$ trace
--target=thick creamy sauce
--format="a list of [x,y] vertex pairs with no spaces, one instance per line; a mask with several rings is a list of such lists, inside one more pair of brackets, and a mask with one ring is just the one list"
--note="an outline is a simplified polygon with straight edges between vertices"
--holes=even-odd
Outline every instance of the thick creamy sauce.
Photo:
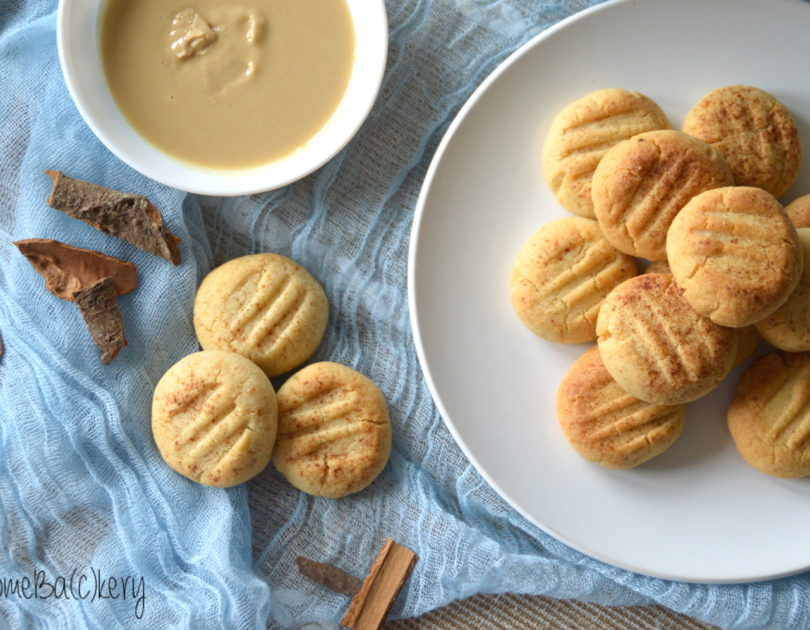
[[354,61],[354,30],[345,0],[107,0],[102,20],[101,53],[108,84],[119,108],[138,132],[154,145],[181,159],[215,168],[244,168],[265,164],[290,154],[317,134],[337,107],[345,91]]

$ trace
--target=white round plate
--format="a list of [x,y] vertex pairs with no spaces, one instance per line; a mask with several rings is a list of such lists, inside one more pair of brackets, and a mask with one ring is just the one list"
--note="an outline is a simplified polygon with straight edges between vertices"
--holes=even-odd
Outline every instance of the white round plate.
[[[418,205],[412,234],[409,267],[410,312],[418,354],[431,392],[448,428],[477,469],[510,504],[545,531],[573,547],[610,564],[648,575],[693,582],[744,582],[786,575],[810,568],[810,480],[781,480],[759,473],[741,461],[725,428],[725,413],[740,374],[738,368],[716,392],[689,407],[685,433],[668,453],[634,470],[607,470],[580,458],[565,441],[556,421],[555,398],[558,382],[586,346],[556,345],[537,338],[519,323],[509,301],[509,274],[518,249],[543,223],[568,214],[556,203],[541,175],[540,150],[552,117],[567,103],[593,90],[612,86],[641,91],[660,103],[676,129],[690,107],[710,89],[731,84],[752,84],[775,94],[796,117],[805,146],[810,147],[810,36],[810,5],[794,0],[629,0],[598,5],[550,28],[517,51],[476,90],[449,129],[429,169]],[[785,202],[810,191],[809,157],[796,184],[785,196]]]

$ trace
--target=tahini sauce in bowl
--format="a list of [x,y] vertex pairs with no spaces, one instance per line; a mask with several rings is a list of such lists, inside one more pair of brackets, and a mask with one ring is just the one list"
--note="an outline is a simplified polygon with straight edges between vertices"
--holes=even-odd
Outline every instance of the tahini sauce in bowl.
[[181,159],[214,168],[242,168],[260,165],[283,157],[301,147],[321,129],[337,107],[347,87],[354,59],[354,30],[345,0],[144,0],[107,0],[102,18],[101,55],[109,88],[122,113],[139,133],[161,149]]
[[326,163],[356,135],[376,99],[386,64],[388,35],[385,0],[66,0],[58,0],[57,43],[63,75],[71,97],[88,126],[113,154],[141,173],[157,181],[188,192],[218,196],[251,194],[275,189],[300,179]]

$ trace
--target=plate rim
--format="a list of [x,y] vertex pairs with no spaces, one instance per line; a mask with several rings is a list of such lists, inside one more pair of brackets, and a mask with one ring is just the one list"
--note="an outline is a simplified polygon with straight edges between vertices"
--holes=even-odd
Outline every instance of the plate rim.
[[[434,379],[426,357],[417,304],[417,292],[415,280],[419,244],[425,208],[434,179],[447,149],[464,120],[491,86],[521,58],[555,33],[568,27],[574,23],[619,5],[638,4],[638,0],[608,0],[586,8],[565,18],[536,34],[508,55],[469,95],[447,128],[433,155],[423,180],[417,200],[409,240],[407,279],[409,318],[418,360],[430,394],[444,424],[465,456],[491,488],[513,509],[534,526],[574,550],[600,562],[647,577],[697,584],[741,584],[761,582],[800,574],[810,569],[810,561],[804,561],[801,565],[782,571],[736,578],[705,578],[701,579],[639,567],[603,552],[594,551],[569,539],[566,535],[538,520],[523,509],[518,503],[483,467],[462,437],[448,413]],[[783,5],[809,5],[803,0],[779,0]],[[647,0],[647,2],[664,2],[667,0]]]

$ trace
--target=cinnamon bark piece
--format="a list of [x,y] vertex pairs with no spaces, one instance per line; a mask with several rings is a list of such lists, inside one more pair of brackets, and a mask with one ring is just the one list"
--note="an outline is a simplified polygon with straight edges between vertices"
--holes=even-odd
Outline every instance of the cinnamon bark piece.
[[419,557],[414,552],[388,538],[373,564],[359,591],[351,601],[348,610],[341,620],[341,624],[352,630],[378,630],[382,625],[388,612]]
[[101,359],[104,364],[110,363],[127,343],[124,332],[123,322],[119,308],[115,300],[116,294],[116,286],[114,280],[109,277],[105,277],[84,289],[74,292],[73,297],[81,312],[84,320],[95,344],[101,351]]
[[92,250],[75,247],[50,239],[26,239],[14,243],[36,270],[45,278],[46,288],[58,297],[70,301],[75,301],[74,294],[91,286],[103,278],[110,277],[113,283],[116,297],[130,292],[138,286],[136,265]]
[[163,258],[177,266],[181,260],[178,244],[180,240],[164,226],[162,215],[144,195],[124,193],[82,180],[76,179],[57,171],[48,170],[44,172],[52,178],[52,189],[47,202],[50,206],[86,223],[104,232],[122,239],[150,253]]
[[363,583],[353,576],[328,563],[318,562],[302,556],[298,556],[296,560],[300,573],[311,580],[333,591],[352,597],[358,593]]

